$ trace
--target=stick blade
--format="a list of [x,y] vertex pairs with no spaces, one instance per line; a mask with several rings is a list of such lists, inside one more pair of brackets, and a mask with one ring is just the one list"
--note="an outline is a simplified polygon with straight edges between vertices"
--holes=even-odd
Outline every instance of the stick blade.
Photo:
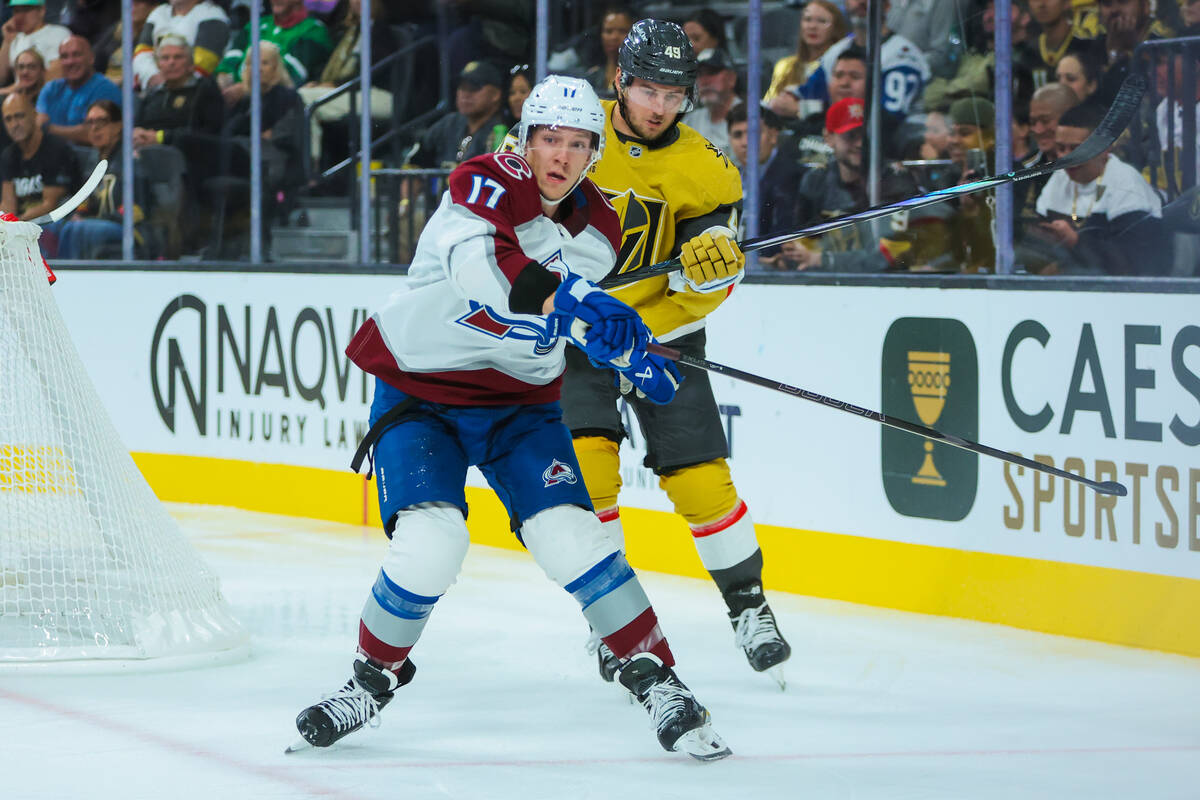
[[1093,485],[1094,490],[1101,494],[1119,496],[1126,496],[1128,492],[1127,488],[1121,483],[1114,481],[1105,481]]
[[1052,164],[1055,170],[1081,164],[1099,155],[1112,146],[1129,125],[1137,112],[1148,86],[1146,77],[1139,73],[1131,71],[1124,80],[1106,114],[1094,131],[1073,152]]

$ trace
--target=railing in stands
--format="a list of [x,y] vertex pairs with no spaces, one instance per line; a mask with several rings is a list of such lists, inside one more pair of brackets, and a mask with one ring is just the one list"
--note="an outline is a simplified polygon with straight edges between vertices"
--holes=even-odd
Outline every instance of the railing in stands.
[[1139,45],[1134,52],[1134,62],[1152,81],[1153,108],[1149,113],[1139,116],[1131,127],[1133,137],[1141,136],[1146,149],[1148,180],[1165,193],[1168,202],[1197,187],[1197,162],[1200,157],[1200,140],[1197,129],[1200,122],[1200,36],[1183,38],[1150,40]]
[[[371,149],[381,147],[433,117],[445,113],[448,107],[447,97],[440,97],[435,107],[410,120],[405,120],[411,102],[415,56],[420,49],[437,43],[437,37],[432,35],[416,39],[404,45],[388,56],[374,63],[371,68],[372,76],[383,67],[391,67],[393,72],[392,88],[393,100],[392,128],[371,141]],[[321,172],[315,177],[318,183],[338,175],[360,159],[361,153],[357,132],[359,94],[358,90],[362,82],[359,75],[318,98],[305,109],[305,128],[306,147],[313,116],[318,108],[346,94],[350,94],[350,111],[345,117],[350,130],[351,155]]]

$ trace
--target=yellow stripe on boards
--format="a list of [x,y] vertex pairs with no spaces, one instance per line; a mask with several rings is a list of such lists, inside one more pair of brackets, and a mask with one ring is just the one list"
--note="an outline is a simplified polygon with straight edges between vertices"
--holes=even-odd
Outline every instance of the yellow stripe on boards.
[[[1200,581],[1182,578],[872,539],[758,524],[756,529],[765,556],[767,589],[903,610],[1003,624],[1026,629],[1200,657],[1200,628],[1189,615],[1200,606]],[[163,501],[206,504],[355,524],[380,525],[374,484],[350,472],[189,456],[135,453],[134,460]],[[706,578],[685,523],[675,513],[621,508],[629,559],[634,568]],[[471,541],[488,546],[520,549],[502,505],[491,490],[467,487]]]

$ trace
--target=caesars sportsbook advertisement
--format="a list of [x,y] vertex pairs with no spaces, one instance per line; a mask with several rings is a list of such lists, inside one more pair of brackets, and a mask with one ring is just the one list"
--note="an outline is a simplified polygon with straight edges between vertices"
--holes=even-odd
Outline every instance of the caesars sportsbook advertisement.
[[[1020,455],[1096,480],[1118,480],[1130,489],[1127,497],[1102,496],[1079,484],[939,443],[795,397],[719,376],[711,378],[731,447],[734,478],[760,524],[1200,579],[1200,328],[1193,295],[743,284],[708,321],[709,359]],[[367,421],[372,382],[343,353],[352,334],[401,277],[288,274],[155,273],[68,271],[53,290],[74,340],[126,445],[134,452],[175,454],[346,471]],[[623,506],[669,510],[655,476],[641,466],[644,444],[634,416],[626,414],[630,437],[623,446]]]

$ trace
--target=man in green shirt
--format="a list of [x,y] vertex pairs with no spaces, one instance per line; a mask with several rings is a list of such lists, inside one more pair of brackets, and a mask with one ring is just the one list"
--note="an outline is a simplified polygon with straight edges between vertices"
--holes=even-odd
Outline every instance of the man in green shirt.
[[[326,27],[318,20],[310,18],[302,0],[270,0],[272,14],[260,18],[260,39],[274,43],[278,46],[293,86],[300,87],[319,76],[332,50],[332,43]],[[249,86],[241,81],[242,65],[250,49],[251,34],[248,22],[232,39],[216,69],[216,77],[228,105],[232,105],[249,93]]]

